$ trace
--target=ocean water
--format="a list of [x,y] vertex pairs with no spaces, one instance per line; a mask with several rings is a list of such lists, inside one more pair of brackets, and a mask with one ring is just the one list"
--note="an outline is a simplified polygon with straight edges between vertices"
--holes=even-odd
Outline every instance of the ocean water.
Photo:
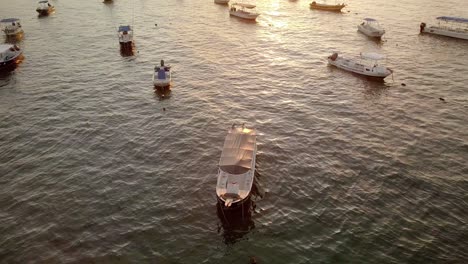
[[[468,41],[419,34],[420,22],[434,23],[434,18],[442,15],[468,17],[465,0],[432,1],[349,0],[343,12],[338,14],[309,9],[309,1],[254,0],[260,14],[255,24],[229,16],[227,6],[216,5],[211,0],[116,0],[111,4],[94,1],[51,1],[57,11],[48,17],[37,17],[34,0],[2,0],[0,18],[17,17],[21,19],[25,33],[18,45],[24,49],[24,60],[14,72],[0,74],[0,263],[247,263],[253,255],[259,263],[468,263]],[[217,166],[227,129],[235,122],[255,126],[259,133],[255,188],[250,213],[232,220],[217,212],[215,191]],[[383,63],[395,71],[382,82],[375,82],[329,66],[326,59],[334,50],[352,57],[366,51],[380,52],[388,57]],[[164,96],[154,92],[151,79],[153,67],[162,59],[174,67],[172,91]],[[120,56],[116,30],[121,23],[135,26],[136,56]],[[356,27],[364,17],[377,18],[387,31],[382,41],[377,43],[358,32]]]

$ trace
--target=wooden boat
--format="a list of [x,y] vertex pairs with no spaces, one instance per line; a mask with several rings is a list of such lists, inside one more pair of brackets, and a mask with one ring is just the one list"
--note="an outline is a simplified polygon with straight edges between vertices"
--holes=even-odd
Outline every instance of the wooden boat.
[[316,1],[312,1],[314,2],[310,3],[310,8],[312,9],[328,11],[340,12],[342,8],[344,8],[346,5],[344,3],[340,4],[333,4],[317,3]]

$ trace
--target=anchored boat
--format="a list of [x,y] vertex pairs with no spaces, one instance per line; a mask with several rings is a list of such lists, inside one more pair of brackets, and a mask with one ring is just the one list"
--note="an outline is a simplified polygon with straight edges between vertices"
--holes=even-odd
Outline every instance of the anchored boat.
[[340,4],[335,4],[317,3],[316,1],[312,1],[314,2],[310,3],[310,8],[312,9],[328,11],[340,12],[346,5],[344,3]]
[[50,2],[46,0],[42,0],[38,2],[38,6],[37,6],[36,10],[39,14],[40,16],[44,16],[48,15],[54,11],[55,10],[54,6],[49,3]]
[[378,61],[386,57],[382,55],[377,53],[361,53],[361,60],[343,58],[337,54],[339,53],[334,53],[328,57],[328,64],[332,65],[347,71],[353,72],[358,74],[379,79],[383,79],[393,73],[391,69],[387,67],[378,65]]
[[157,88],[163,88],[170,87],[171,83],[171,66],[167,66],[164,64],[164,60],[160,60],[160,66],[155,66],[153,76],[153,83],[156,89]]
[[385,30],[384,30],[376,19],[370,18],[364,18],[364,21],[359,25],[357,30],[370,37],[379,38],[380,38],[385,34]]
[[454,17],[443,16],[435,18],[439,21],[438,26],[431,26],[427,27],[426,23],[420,23],[420,33],[427,33],[439,35],[456,38],[468,40],[468,19],[464,18]]
[[130,25],[120,25],[118,29],[118,36],[121,49],[122,52],[128,52],[133,51],[134,44],[133,41],[133,31]]
[[223,209],[233,209],[243,205],[244,202],[249,199],[253,185],[255,168],[256,152],[256,133],[255,129],[245,127],[245,125],[239,126],[233,124],[229,130],[225,140],[219,164],[217,185],[216,190],[218,201]]
[[251,4],[238,3],[234,3],[232,4],[231,4],[229,12],[231,16],[235,16],[241,18],[249,20],[255,20],[260,14],[255,11],[256,6]]
[[0,20],[0,22],[2,29],[7,37],[14,37],[23,34],[24,32],[21,25],[20,20],[21,19],[15,18],[6,18],[8,19],[4,19]]
[[0,71],[9,70],[7,69],[13,68],[19,63],[22,52],[22,51],[18,46],[9,44],[0,44]]

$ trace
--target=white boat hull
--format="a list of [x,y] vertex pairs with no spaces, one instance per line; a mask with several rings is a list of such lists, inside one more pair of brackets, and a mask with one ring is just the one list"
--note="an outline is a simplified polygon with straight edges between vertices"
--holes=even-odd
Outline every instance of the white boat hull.
[[341,69],[369,77],[378,78],[382,79],[392,74],[392,70],[388,68],[381,66],[367,66],[355,61],[339,57],[335,61],[328,57],[328,62],[329,64]]
[[252,20],[256,20],[256,18],[260,15],[257,13],[252,13],[239,10],[235,11],[229,10],[231,16],[235,16],[243,19]]
[[431,27],[427,27],[422,30],[423,33],[427,33],[432,34],[445,36],[455,38],[463,39],[468,40],[468,30],[456,30],[445,28],[438,27],[434,26],[429,26]]
[[360,24],[362,25],[358,25],[358,31],[359,31],[366,35],[370,37],[380,38],[385,34],[385,30],[384,30],[380,28],[376,28],[368,25],[364,25]]

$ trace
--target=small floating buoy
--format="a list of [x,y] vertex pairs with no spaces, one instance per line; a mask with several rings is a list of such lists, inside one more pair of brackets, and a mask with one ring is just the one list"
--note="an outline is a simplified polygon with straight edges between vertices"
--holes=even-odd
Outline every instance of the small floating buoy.
[[439,100],[445,102],[445,99],[441,97],[440,96]]
[[155,22],[155,26],[158,26],[157,22],[156,24]]
[[406,86],[406,84],[405,83],[401,83],[401,86]]

